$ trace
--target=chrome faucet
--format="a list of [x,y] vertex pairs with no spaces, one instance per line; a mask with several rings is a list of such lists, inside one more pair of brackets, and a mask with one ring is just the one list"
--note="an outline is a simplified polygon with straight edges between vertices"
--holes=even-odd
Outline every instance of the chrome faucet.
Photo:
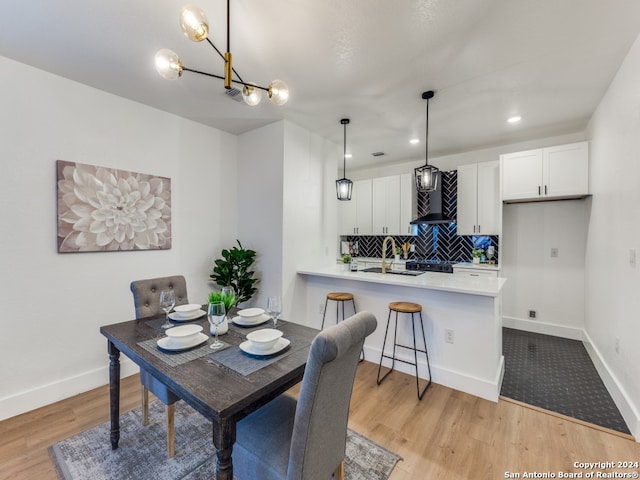
[[390,236],[388,236],[383,240],[382,251],[382,264],[381,273],[386,274],[387,268],[391,269],[393,261],[392,261],[387,264],[385,260],[386,260],[386,251],[387,241],[390,240],[392,247],[392,255],[396,254],[395,253],[396,247],[394,239]]

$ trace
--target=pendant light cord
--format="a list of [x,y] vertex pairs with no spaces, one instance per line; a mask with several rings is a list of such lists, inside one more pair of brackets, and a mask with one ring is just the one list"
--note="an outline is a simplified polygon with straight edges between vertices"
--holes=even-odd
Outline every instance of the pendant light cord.
[[343,124],[344,129],[344,133],[343,137],[344,141],[343,146],[343,177],[346,178],[346,123]]
[[429,98],[427,98],[426,115],[426,122],[425,143],[425,165],[428,165],[428,143],[429,121]]

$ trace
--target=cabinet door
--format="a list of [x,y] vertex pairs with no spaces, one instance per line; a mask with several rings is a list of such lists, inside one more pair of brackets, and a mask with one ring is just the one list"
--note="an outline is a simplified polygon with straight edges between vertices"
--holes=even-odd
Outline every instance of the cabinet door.
[[499,179],[500,165],[498,161],[481,163],[477,165],[477,233],[483,235],[499,235],[501,227],[501,206],[499,190]]
[[357,194],[355,197],[357,227],[357,234],[362,235],[372,235],[372,184],[371,180],[362,180],[360,181],[354,182],[354,188]]
[[417,235],[417,225],[411,225],[410,222],[416,217],[416,189],[414,181],[413,174],[409,173],[400,175],[400,235]]
[[357,234],[356,228],[357,228],[356,188],[356,181],[353,186],[352,195],[352,199],[349,201],[339,201],[338,200],[341,218],[339,235],[353,235]]
[[543,183],[542,172],[542,149],[534,150],[502,155],[501,157],[502,195],[502,200],[512,200],[537,198],[541,196]]
[[457,174],[457,235],[471,235],[476,234],[477,216],[477,196],[478,172],[476,164],[458,166]]
[[580,142],[578,143],[564,145],[543,149],[543,167],[544,179],[543,183],[544,187],[543,195],[547,197],[568,197],[578,195],[584,195],[588,194],[589,181],[588,174],[588,142]]
[[373,178],[372,212],[373,220],[373,235],[391,235],[400,233],[400,176]]

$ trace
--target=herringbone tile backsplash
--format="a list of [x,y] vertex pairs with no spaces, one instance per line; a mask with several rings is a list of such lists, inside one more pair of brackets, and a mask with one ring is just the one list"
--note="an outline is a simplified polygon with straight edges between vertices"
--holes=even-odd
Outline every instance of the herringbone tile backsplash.
[[[411,253],[409,258],[436,260],[442,261],[463,262],[470,261],[472,248],[474,244],[482,243],[495,246],[495,255],[497,259],[499,244],[499,236],[461,236],[456,234],[456,223],[436,225],[418,225],[418,236],[393,236],[397,246],[407,242],[415,245],[415,252]],[[441,172],[443,213],[448,217],[455,219],[457,215],[457,170],[447,172]],[[380,257],[384,236],[347,236],[346,241],[357,242],[357,255],[363,257]],[[425,193],[418,193],[417,202],[417,217],[422,216],[429,212],[429,195]]]

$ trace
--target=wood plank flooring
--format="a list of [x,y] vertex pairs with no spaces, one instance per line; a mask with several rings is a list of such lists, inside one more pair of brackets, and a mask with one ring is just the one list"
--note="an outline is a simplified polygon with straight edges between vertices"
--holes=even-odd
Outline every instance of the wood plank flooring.
[[[403,457],[393,471],[390,480],[457,479],[490,479],[507,478],[504,473],[545,472],[587,472],[573,467],[574,462],[620,461],[629,460],[640,461],[640,445],[630,436],[588,425],[571,419],[502,399],[494,403],[435,384],[430,387],[422,401],[417,401],[414,378],[395,371],[378,387],[375,381],[377,366],[364,361],[359,367],[351,405],[350,427]],[[53,443],[104,422],[109,419],[108,390],[106,386],[22,415],[0,422],[0,479],[56,480],[46,447]],[[140,386],[138,376],[123,379],[121,388],[122,412],[138,407],[140,402]]]

